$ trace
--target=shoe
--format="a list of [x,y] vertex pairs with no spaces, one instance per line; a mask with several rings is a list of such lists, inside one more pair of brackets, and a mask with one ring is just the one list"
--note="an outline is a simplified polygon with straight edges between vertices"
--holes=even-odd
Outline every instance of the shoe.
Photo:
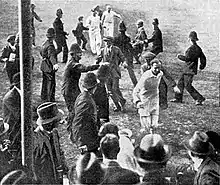
[[196,100],[195,104],[199,106],[202,105],[203,105],[203,103],[205,100],[205,98],[204,98],[200,100]]
[[177,103],[183,103],[182,100],[179,100],[175,98],[176,99],[171,99],[170,102]]

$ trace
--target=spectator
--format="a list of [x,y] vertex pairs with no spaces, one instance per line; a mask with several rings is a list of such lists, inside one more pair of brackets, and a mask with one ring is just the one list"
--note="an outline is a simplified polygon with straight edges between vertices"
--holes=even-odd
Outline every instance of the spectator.
[[81,78],[81,73],[82,73],[98,69],[99,65],[94,65],[86,66],[78,62],[81,60],[82,55],[82,51],[79,46],[79,45],[75,43],[76,44],[72,44],[70,48],[70,54],[71,58],[66,65],[64,71],[63,77],[62,92],[67,108],[69,112],[67,128],[68,131],[72,130],[71,129],[72,123],[74,116],[74,107],[75,101],[77,97],[80,93],[79,82],[80,76]]
[[218,154],[220,154],[220,145],[219,140],[220,142],[220,136],[217,132],[213,131],[207,131],[206,133],[209,139],[209,141],[213,146]]
[[165,185],[170,183],[165,179],[165,170],[167,162],[170,159],[171,155],[171,148],[167,145],[165,145],[163,140],[161,136],[158,134],[146,134],[142,139],[139,145],[135,148],[134,153],[138,163],[140,166],[145,172],[142,184],[145,185]]
[[194,185],[218,185],[220,182],[220,168],[219,164],[215,161],[214,160],[213,155],[215,155],[214,152],[214,148],[210,142],[208,137],[206,133],[198,131],[196,131],[191,138],[188,139],[184,141],[184,145],[186,148],[190,157],[193,162],[194,169],[196,173],[194,180]]
[[85,30],[89,30],[89,28],[88,28],[83,25],[83,16],[79,16],[78,18],[78,22],[79,21],[77,25],[76,30],[74,30],[72,31],[75,37],[76,37],[77,43],[81,48],[81,41],[83,42],[82,44],[82,48],[83,50],[87,50],[86,48],[87,40],[84,35],[83,32]]
[[56,13],[57,17],[53,23],[53,25],[55,32],[55,39],[57,46],[57,56],[62,50],[63,48],[63,61],[61,62],[66,63],[68,60],[68,48],[66,40],[67,38],[68,33],[64,31],[63,24],[61,20],[62,16],[63,16],[63,12],[62,9],[57,9],[57,12]]
[[102,183],[103,185],[106,184],[136,184],[140,182],[140,176],[136,173],[130,170],[122,168],[118,163],[116,160],[117,160],[117,156],[120,150],[119,141],[117,136],[113,134],[106,134],[101,140],[100,145],[100,149],[102,153],[103,157],[103,162],[106,167],[105,166],[106,170],[105,177]]

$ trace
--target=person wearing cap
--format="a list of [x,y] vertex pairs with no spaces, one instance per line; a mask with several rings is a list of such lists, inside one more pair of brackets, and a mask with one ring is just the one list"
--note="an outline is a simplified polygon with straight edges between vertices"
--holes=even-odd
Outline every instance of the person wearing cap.
[[34,19],[35,19],[40,22],[42,22],[42,20],[35,11],[36,5],[35,4],[31,4],[30,6],[31,18],[31,28],[32,42],[33,45],[36,46],[35,40],[36,32],[35,33]]
[[153,59],[150,63],[151,69],[144,72],[138,82],[133,91],[133,101],[137,108],[138,108],[138,112],[140,116],[141,130],[142,131],[148,130],[149,131],[154,128],[157,128],[159,124],[158,125],[159,115],[159,84],[161,79],[163,75],[163,73],[161,70],[161,62],[157,59]]
[[40,53],[43,59],[41,63],[41,64],[40,68],[43,74],[42,88],[41,91],[41,100],[44,102],[50,101],[53,102],[55,101],[55,89],[56,85],[55,74],[58,69],[59,66],[58,65],[57,56],[54,44],[53,45],[53,41],[55,37],[55,30],[52,28],[48,28],[46,36],[47,36],[47,40],[42,44],[42,47]]
[[158,26],[159,24],[159,22],[157,18],[154,18],[152,24],[153,24],[154,30],[152,34],[152,37],[148,39],[148,43],[151,43],[152,41],[152,49],[150,51],[156,55],[160,53],[161,52],[163,52],[163,46],[162,33]]
[[95,74],[91,72],[88,72],[83,80],[82,86],[83,90],[76,99],[74,108],[75,114],[72,124],[71,130],[71,134],[70,138],[73,143],[77,145],[77,147],[81,150],[81,154],[84,154],[86,152],[94,152],[97,156],[99,153],[98,151],[100,139],[98,135],[98,131],[100,127],[100,124],[98,123],[97,114],[97,110],[96,105],[93,98],[93,95],[96,89],[96,87],[98,83],[97,78]]
[[144,24],[143,20],[138,20],[136,24],[137,28],[137,32],[135,37],[135,41],[134,39],[132,46],[133,46],[133,51],[134,57],[136,61],[135,65],[136,64],[141,64],[141,61],[140,63],[139,58],[142,52],[143,52],[144,46],[146,49],[148,45],[147,42],[147,35],[144,28]]
[[102,153],[103,159],[104,168],[106,169],[105,176],[105,177],[102,183],[103,185],[106,184],[136,184],[140,182],[140,176],[135,172],[128,169],[126,169],[120,166],[117,160],[117,156],[120,150],[119,140],[117,136],[113,134],[107,134],[101,139],[100,144],[100,149]]
[[110,5],[107,5],[106,7],[106,11],[104,11],[102,16],[101,23],[103,30],[104,28],[104,32],[103,36],[109,36],[113,37],[114,35],[114,18],[116,17],[120,19],[122,19],[121,15],[116,13],[116,12],[113,11]]
[[38,106],[37,110],[38,118],[36,122],[36,127],[34,131],[33,138],[33,163],[35,171],[36,176],[36,180],[40,182],[40,184],[62,184],[63,180],[63,174],[66,174],[68,172],[68,168],[66,167],[64,153],[61,149],[60,146],[58,130],[57,128],[60,122],[62,121],[64,113],[61,109],[58,109],[57,104],[53,102],[46,102]]
[[53,23],[53,27],[55,31],[55,39],[57,46],[57,56],[63,49],[63,61],[61,62],[66,63],[68,59],[68,48],[66,40],[67,38],[68,33],[64,31],[63,23],[62,23],[61,19],[63,15],[63,13],[62,9],[57,9],[56,14],[57,16],[54,22]]
[[89,28],[84,26],[83,23],[83,16],[79,16],[78,19],[79,22],[78,23],[76,29],[72,31],[74,35],[76,38],[78,44],[81,48],[81,42],[82,44],[82,48],[83,50],[87,50],[86,48],[87,40],[84,35],[83,32],[85,30],[89,30]]
[[126,29],[127,29],[123,21],[122,20],[119,24],[119,28],[118,29],[120,33],[115,37],[114,38],[114,45],[120,48],[125,57],[127,61],[128,67],[127,65],[127,70],[131,80],[134,86],[137,84],[137,79],[134,72],[133,68],[133,49],[131,44],[131,40],[129,36],[126,35]]
[[77,97],[80,93],[79,82],[81,75],[81,73],[86,73],[84,72],[92,71],[98,69],[99,65],[92,65],[86,66],[82,64],[79,63],[81,59],[82,55],[82,51],[78,44],[75,43],[71,45],[70,50],[69,52],[71,57],[69,61],[66,64],[64,70],[63,77],[63,81],[61,89],[61,92],[64,98],[67,108],[69,112],[67,128],[67,130],[69,130],[71,126],[74,116],[74,107],[75,101]]
[[15,48],[15,35],[9,35],[7,38],[7,44],[2,50],[2,52],[0,57],[0,61],[5,63],[3,70],[6,70],[8,77],[11,85],[12,83],[14,73],[15,75],[18,71],[17,70],[17,66],[15,64],[16,46]]
[[214,149],[213,145],[209,142],[209,138],[205,132],[197,131],[195,131],[192,137],[184,141],[184,145],[187,150],[190,157],[193,162],[193,166],[196,173],[194,180],[194,185],[208,185],[206,184],[212,185],[216,185],[220,184],[220,165],[214,159],[215,154],[214,153]]
[[145,173],[141,184],[146,185],[144,184],[155,185],[167,185],[170,183],[165,179],[166,175],[166,165],[171,156],[172,153],[171,148],[169,145],[165,145],[164,141],[161,136],[162,135],[156,134],[147,134],[142,138],[140,142],[137,146],[134,151],[134,156],[135,156],[138,163]]
[[[169,85],[173,87],[173,91],[176,92],[180,92],[179,88],[178,88],[176,83],[174,79],[172,77],[168,70],[162,65],[161,64],[161,70],[163,73],[163,75],[160,82],[159,87],[159,105],[162,110],[167,109],[168,107],[167,92],[168,94],[168,87],[166,82],[167,81],[168,81]],[[141,68],[142,74],[146,71],[150,69],[150,62],[157,56],[153,53],[148,51],[144,51],[141,58],[142,58],[142,63]],[[162,64],[162,62],[160,63]],[[166,81],[164,80],[166,79]]]
[[21,104],[20,85],[20,73],[16,73],[13,78],[13,83],[10,90],[6,93],[3,99],[3,113],[4,123],[7,123],[9,126],[8,135],[8,139],[11,141],[10,150],[14,151],[14,155],[17,162],[20,163],[21,161]]
[[180,89],[180,93],[175,93],[175,99],[171,100],[171,102],[178,103],[182,103],[183,101],[183,96],[184,88],[185,88],[195,101],[196,106],[197,105],[202,105],[205,100],[205,98],[194,88],[192,84],[194,75],[196,75],[198,70],[198,59],[200,59],[200,64],[199,69],[202,70],[206,67],[206,57],[203,52],[201,48],[197,45],[197,41],[199,40],[195,31],[191,31],[189,35],[189,38],[192,45],[186,50],[185,55],[177,55],[178,59],[179,59],[185,62],[185,65],[179,80],[177,84],[179,89]]
[[97,59],[97,63],[104,62],[105,62],[109,63],[110,67],[110,73],[109,77],[107,81],[107,89],[115,105],[115,107],[114,111],[116,112],[125,110],[124,108],[126,101],[125,99],[124,99],[119,87],[119,79],[121,78],[121,74],[120,65],[121,63],[125,68],[127,67],[127,63],[126,59],[121,51],[118,47],[113,45],[113,37],[107,36],[109,37],[104,37],[103,41],[104,41],[107,43],[105,47],[101,50],[101,54],[99,55]]
[[90,45],[92,53],[95,54],[99,55],[101,51],[102,40],[101,36],[100,23],[101,25],[100,18],[98,15],[97,10],[96,12],[93,8],[91,11],[91,15],[87,18],[87,21],[86,21],[89,28],[89,33]]

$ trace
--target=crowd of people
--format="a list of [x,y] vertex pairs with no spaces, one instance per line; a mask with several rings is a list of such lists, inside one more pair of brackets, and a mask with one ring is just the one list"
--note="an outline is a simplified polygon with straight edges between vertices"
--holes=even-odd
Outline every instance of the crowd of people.
[[[33,108],[33,112],[37,118],[34,122],[33,141],[33,168],[21,166],[21,101],[19,63],[19,33],[15,36],[11,35],[7,38],[8,45],[3,48],[1,59],[4,64],[11,85],[10,89],[3,98],[3,116],[0,120],[0,155],[1,159],[0,174],[1,184],[64,184],[63,176],[68,176],[69,182],[73,184],[156,184],[160,185],[169,184],[180,184],[184,182],[178,174],[171,178],[166,166],[172,155],[171,147],[165,143],[161,135],[157,134],[157,128],[163,125],[159,123],[160,110],[168,108],[167,92],[168,86],[164,78],[172,85],[176,97],[170,101],[177,103],[183,103],[183,92],[185,88],[194,99],[196,105],[202,106],[205,99],[192,85],[193,78],[197,73],[197,69],[200,61],[199,69],[203,70],[206,65],[206,58],[202,50],[197,44],[198,38],[196,31],[191,31],[189,35],[191,46],[186,50],[185,55],[177,55],[178,58],[186,63],[179,80],[177,84],[157,55],[163,51],[163,41],[158,18],[153,19],[152,23],[154,31],[150,39],[146,34],[143,20],[137,20],[137,32],[134,41],[126,34],[127,29],[121,15],[113,11],[109,4],[103,13],[98,6],[94,7],[86,21],[86,26],[83,22],[84,17],[79,15],[77,27],[72,31],[77,43],[72,43],[69,49],[66,41],[68,34],[64,29],[62,21],[63,9],[57,9],[53,28],[48,28],[46,34],[47,39],[42,45],[40,53],[42,57],[40,67],[42,74],[41,104],[37,108]],[[219,153],[220,147],[217,141],[220,137],[215,131],[204,132],[196,130],[192,137],[185,140],[184,145],[192,161],[195,172],[194,185],[220,184],[220,162]],[[132,97],[140,118],[139,134],[134,141],[131,139],[132,133],[130,129],[121,129],[111,121],[109,106],[109,99],[112,99],[114,106],[113,112],[126,112],[126,101],[120,89],[121,67],[126,69],[134,87]],[[58,125],[67,121],[67,131],[73,144],[77,146],[80,154],[75,166],[69,168],[66,162],[64,152],[60,146]],[[59,69],[58,54],[63,50],[63,59],[61,63],[65,63],[62,87],[61,91],[68,111],[68,115],[66,121],[63,111],[58,108],[55,98],[56,86],[56,73]],[[92,54],[97,56],[93,65],[85,65],[80,63],[83,51],[87,50],[87,40],[84,34],[85,29],[89,32],[89,41]],[[35,45],[35,39],[34,18],[42,23],[42,19],[34,11],[35,5],[31,4],[31,32],[32,44]],[[114,36],[114,16],[121,20],[118,26],[119,35]],[[141,64],[140,68],[142,72],[140,79],[136,77],[133,64]],[[82,73],[86,73],[80,89],[79,81]],[[148,47],[151,42],[153,47]],[[182,170],[180,174],[185,174]]]

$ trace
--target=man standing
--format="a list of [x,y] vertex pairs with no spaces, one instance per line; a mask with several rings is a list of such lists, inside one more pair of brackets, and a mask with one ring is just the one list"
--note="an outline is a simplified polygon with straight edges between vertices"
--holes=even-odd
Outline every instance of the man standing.
[[53,102],[55,101],[55,88],[56,84],[55,77],[55,73],[58,69],[57,58],[57,56],[55,48],[53,44],[53,41],[55,37],[55,32],[53,28],[48,28],[46,36],[47,36],[47,40],[43,43],[42,48],[40,53],[43,59],[41,63],[41,67],[40,67],[43,74],[43,79],[41,93],[41,100],[44,102],[48,101]]
[[81,60],[82,55],[82,51],[78,44],[72,44],[70,48],[70,52],[71,58],[67,63],[64,70],[64,77],[62,87],[62,92],[67,108],[69,112],[68,121],[68,125],[67,130],[69,131],[70,128],[74,117],[74,107],[75,101],[77,97],[80,93],[81,92],[79,86],[79,80],[81,76],[81,73],[90,71],[98,69],[99,65],[94,65],[86,66],[78,62]]
[[104,62],[106,62],[110,64],[110,74],[107,83],[107,88],[112,99],[115,105],[115,107],[114,111],[116,112],[120,111],[124,111],[124,106],[126,102],[126,100],[124,99],[119,87],[119,80],[121,77],[120,63],[124,65],[124,67],[127,67],[127,63],[125,58],[123,54],[119,48],[115,46],[113,46],[113,38],[109,36],[102,39],[107,43],[105,47],[105,48],[102,49],[100,54],[97,59],[97,63]]
[[96,89],[98,82],[95,74],[91,72],[88,72],[85,77],[82,84],[83,90],[76,99],[74,108],[75,110],[75,114],[74,119],[72,124],[71,141],[76,144],[79,149],[81,149],[81,154],[84,154],[86,152],[93,152],[96,154],[98,154],[99,143],[100,141],[98,134],[98,129],[99,131],[100,126],[97,121],[97,112],[96,105],[92,97]]
[[206,65],[206,58],[201,48],[196,43],[199,39],[197,38],[197,34],[195,31],[191,31],[189,35],[189,38],[192,44],[187,50],[184,55],[179,55],[177,56],[179,60],[185,61],[186,64],[184,68],[181,76],[179,80],[177,85],[180,89],[180,93],[175,93],[175,99],[171,100],[171,102],[180,103],[182,103],[183,99],[183,94],[184,88],[186,89],[193,98],[195,100],[195,104],[198,105],[202,105],[205,100],[205,98],[194,88],[192,84],[194,75],[198,74],[197,73],[198,65],[198,60],[200,57],[200,70],[204,69]]
[[35,34],[34,19],[35,19],[40,22],[42,22],[42,19],[38,16],[36,12],[34,11],[36,7],[35,4],[31,4],[30,6],[31,18],[31,29],[32,39],[32,43],[35,47],[36,46],[35,39],[35,38],[36,32]]
[[155,18],[152,23],[154,27],[154,31],[151,38],[149,40],[148,38],[148,43],[152,43],[151,42],[153,43],[151,51],[153,53],[156,55],[160,53],[161,52],[163,52],[163,48],[162,33],[158,26],[159,24],[159,22],[157,18]]
[[137,26],[137,34],[136,34],[134,42],[132,46],[133,46],[133,50],[134,54],[133,52],[136,62],[136,64],[141,64],[141,61],[140,63],[139,58],[142,52],[143,52],[144,47],[145,45],[145,48],[149,45],[146,43],[147,39],[147,35],[145,31],[144,26],[143,20],[138,20],[136,24]]
[[89,27],[89,33],[90,45],[92,53],[95,54],[99,55],[101,51],[101,46],[102,42],[101,38],[100,23],[100,18],[95,10],[91,9],[92,15],[89,16],[87,20],[87,23]]
[[122,19],[120,14],[118,14],[112,10],[111,6],[109,5],[106,6],[106,11],[103,12],[102,19],[102,26],[104,30],[104,35],[102,36],[109,36],[113,37],[114,35],[114,17],[119,17],[117,18]]
[[66,40],[67,38],[68,33],[64,31],[64,29],[63,24],[61,20],[63,13],[62,9],[57,9],[56,16],[57,14],[57,17],[54,22],[53,25],[55,32],[55,40],[57,44],[57,56],[62,50],[63,47],[63,61],[61,62],[66,63],[68,59],[68,48]]
[[137,82],[137,81],[133,68],[133,49],[131,43],[130,44],[131,40],[130,37],[127,36],[125,32],[126,32],[126,27],[123,21],[122,20],[119,24],[119,32],[120,32],[117,37],[114,38],[114,45],[115,45],[120,48],[125,57],[127,61],[128,67],[127,65],[127,70],[129,74],[131,80],[134,86],[136,86]]

